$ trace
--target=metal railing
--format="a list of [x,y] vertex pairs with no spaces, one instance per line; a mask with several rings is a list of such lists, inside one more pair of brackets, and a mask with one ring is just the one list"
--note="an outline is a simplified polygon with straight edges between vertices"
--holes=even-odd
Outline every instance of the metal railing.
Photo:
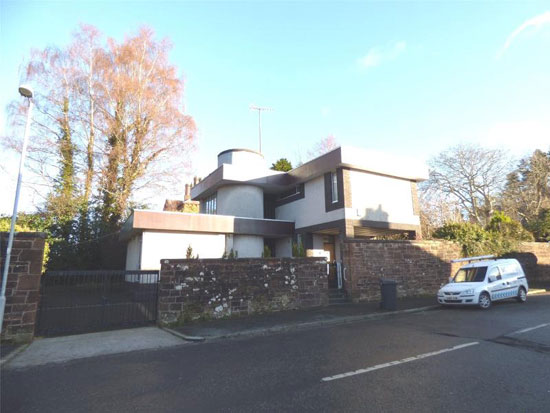
[[159,271],[115,271],[101,270],[99,271],[48,271],[41,278],[40,299],[36,335],[50,336],[81,333],[140,326],[155,323],[157,316],[158,284]]

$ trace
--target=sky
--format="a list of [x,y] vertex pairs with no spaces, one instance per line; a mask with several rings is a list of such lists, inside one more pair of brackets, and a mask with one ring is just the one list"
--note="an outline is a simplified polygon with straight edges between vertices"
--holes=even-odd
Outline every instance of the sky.
[[[267,2],[109,1],[0,1],[0,134],[9,133],[4,107],[18,97],[19,69],[32,48],[67,45],[80,22],[95,25],[105,36],[120,39],[144,25],[151,27],[159,39],[166,37],[173,43],[170,59],[185,80],[185,110],[198,124],[198,141],[189,175],[205,176],[216,167],[216,154],[231,147],[258,149],[258,114],[248,108],[252,104],[274,108],[262,115],[262,151],[269,164],[284,156],[296,164],[321,139],[333,134],[340,145],[356,146],[425,160],[456,144],[469,143],[507,150],[514,159],[526,156],[536,149],[550,150],[550,2],[512,2],[392,1],[364,2],[308,1]],[[0,174],[0,213],[11,213],[19,156],[2,151]],[[24,184],[20,210],[32,211],[41,200]],[[177,191],[148,200],[152,207],[160,207],[165,198],[182,197],[183,183]]]

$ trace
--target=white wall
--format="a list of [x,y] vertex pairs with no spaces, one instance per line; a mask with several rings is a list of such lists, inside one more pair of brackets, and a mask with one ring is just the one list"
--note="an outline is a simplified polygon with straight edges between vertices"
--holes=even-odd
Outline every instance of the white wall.
[[217,215],[227,215],[240,217],[259,218],[263,219],[264,215],[263,194],[263,190],[259,187],[248,185],[228,185],[219,188],[217,192]]
[[264,241],[263,237],[259,236],[245,235],[233,235],[233,250],[238,252],[238,258],[258,258],[262,256],[264,245]]
[[419,225],[419,217],[413,214],[413,207],[410,181],[393,178],[356,171],[351,170],[350,175],[352,202],[352,208],[346,208],[346,218],[399,223],[403,223]]
[[218,156],[218,167],[225,163],[243,167],[244,168],[251,168],[263,170],[267,169],[266,163],[264,158],[261,154],[247,151],[232,151],[226,152]]
[[324,236],[321,234],[313,234],[312,237],[313,245],[313,249],[323,249],[324,247]]
[[276,257],[291,257],[292,255],[292,238],[290,237],[284,237],[286,238],[282,238],[276,239],[275,244],[275,252]]
[[194,256],[198,254],[200,258],[221,258],[225,249],[225,234],[175,233],[144,231],[142,235],[141,262],[141,270],[148,270],[160,269],[160,263],[161,259],[178,259],[186,258],[187,246],[191,245]]
[[328,212],[325,212],[324,176],[321,176],[305,183],[305,197],[296,201],[277,207],[275,211],[276,219],[295,221],[295,228],[299,228],[337,220],[344,218],[344,208]]
[[140,234],[135,236],[129,240],[127,245],[126,264],[126,270],[140,270],[141,243],[142,239]]

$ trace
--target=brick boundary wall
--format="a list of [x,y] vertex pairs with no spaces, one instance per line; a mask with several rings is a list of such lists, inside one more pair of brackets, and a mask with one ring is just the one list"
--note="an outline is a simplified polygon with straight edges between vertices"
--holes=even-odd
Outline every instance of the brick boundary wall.
[[525,242],[520,245],[518,252],[511,253],[506,255],[507,257],[516,258],[522,265],[527,277],[529,283],[536,286],[541,286],[550,285],[550,242]]
[[343,257],[345,269],[345,288],[353,302],[373,301],[380,300],[380,278],[396,280],[398,297],[402,297],[435,294],[442,283],[447,282],[449,276],[455,273],[461,265],[457,264],[451,264],[450,260],[461,257],[461,249],[459,245],[448,241],[390,241],[348,240],[343,243]]
[[[1,338],[6,341],[21,342],[27,342],[33,340],[40,292],[40,279],[42,272],[42,268],[46,234],[31,232],[22,232],[15,235],[11,255],[6,288],[6,304]],[[0,267],[3,272],[9,233],[3,232],[0,235]]]
[[328,285],[326,260],[318,258],[243,258],[239,259],[179,259],[161,260],[158,313],[159,324],[183,323],[198,319],[220,318],[238,315],[322,306],[328,305]]

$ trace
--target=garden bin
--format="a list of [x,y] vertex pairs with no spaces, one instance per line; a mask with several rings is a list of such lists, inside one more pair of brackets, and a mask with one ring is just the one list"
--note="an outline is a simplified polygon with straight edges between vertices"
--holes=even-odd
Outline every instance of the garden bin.
[[388,310],[396,310],[397,304],[397,281],[388,279],[380,279],[381,295],[381,299],[380,308]]

